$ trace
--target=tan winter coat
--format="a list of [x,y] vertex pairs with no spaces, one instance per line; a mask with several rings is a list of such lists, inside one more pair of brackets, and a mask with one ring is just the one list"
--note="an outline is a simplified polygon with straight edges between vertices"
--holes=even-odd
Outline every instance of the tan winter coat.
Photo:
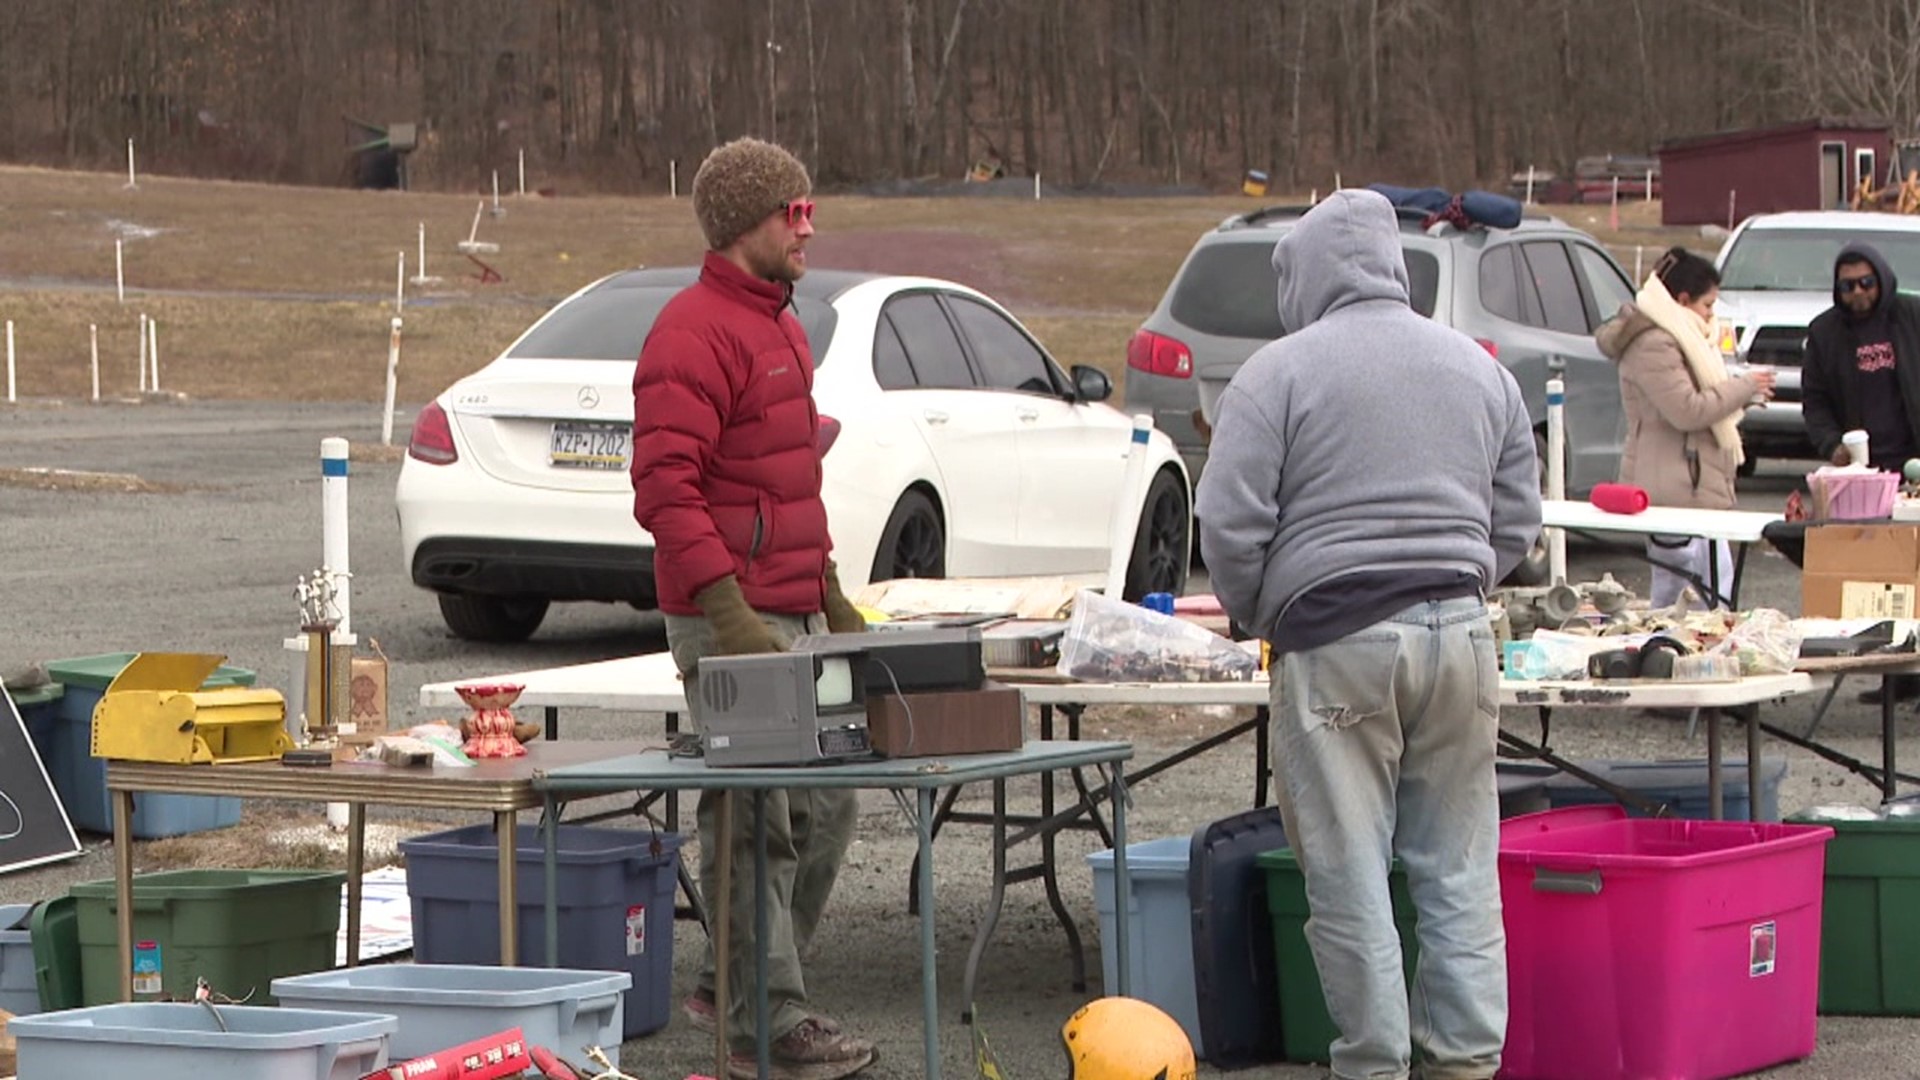
[[1735,505],[1735,478],[1740,458],[1739,445],[1723,446],[1712,429],[1718,420],[1731,416],[1737,418],[1758,388],[1750,378],[1742,376],[1702,389],[1690,372],[1678,341],[1630,302],[1595,332],[1600,350],[1618,363],[1627,430],[1619,481],[1645,488],[1653,505],[1731,510]]

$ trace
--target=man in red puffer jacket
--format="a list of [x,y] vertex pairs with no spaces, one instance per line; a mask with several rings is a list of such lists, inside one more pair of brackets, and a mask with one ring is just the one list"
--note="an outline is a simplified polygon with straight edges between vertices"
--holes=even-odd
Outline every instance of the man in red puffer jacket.
[[[709,247],[698,281],[666,305],[646,340],[635,374],[634,514],[655,540],[654,572],[670,648],[685,681],[690,715],[699,721],[698,662],[703,656],[782,651],[801,633],[861,631],[865,624],[839,588],[823,502],[811,350],[791,306],[792,284],[804,274],[813,207],[806,168],[779,146],[744,137],[713,150],[694,177],[692,202]],[[838,1080],[872,1064],[875,1049],[811,1007],[799,959],[818,923],[852,835],[858,805],[851,790],[789,789],[766,796],[772,1077]],[[730,1077],[756,1076],[751,996],[755,949],[751,886],[753,847],[751,815],[733,814],[730,836],[716,835],[720,792],[702,792],[698,810],[702,890],[713,913],[729,912],[732,942],[727,1028]],[[684,1009],[698,1027],[715,1025],[712,952]],[[719,857],[734,861],[732,897],[716,898]]]

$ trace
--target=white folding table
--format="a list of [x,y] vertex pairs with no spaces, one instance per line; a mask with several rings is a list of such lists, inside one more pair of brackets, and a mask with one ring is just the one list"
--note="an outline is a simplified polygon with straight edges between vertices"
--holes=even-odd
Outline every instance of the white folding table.
[[1732,581],[1721,587],[1718,558],[1709,560],[1708,581],[1699,581],[1690,571],[1645,556],[1644,549],[1638,551],[1648,562],[1695,580],[1731,608],[1737,608],[1739,586],[1749,545],[1762,540],[1765,526],[1785,519],[1781,513],[1654,506],[1634,515],[1607,512],[1586,501],[1564,500],[1542,501],[1542,525],[1599,540],[1598,534],[1634,534],[1650,538],[1679,537],[1729,542],[1736,546]]

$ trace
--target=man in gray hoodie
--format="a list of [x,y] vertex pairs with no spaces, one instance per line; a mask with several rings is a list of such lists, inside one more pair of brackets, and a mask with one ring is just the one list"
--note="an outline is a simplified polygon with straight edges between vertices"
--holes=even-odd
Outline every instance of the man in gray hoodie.
[[[1334,1076],[1350,1080],[1407,1078],[1417,1046],[1426,1080],[1482,1080],[1496,1074],[1506,1027],[1505,950],[1497,872],[1498,806],[1494,763],[1498,704],[1494,640],[1482,597],[1524,558],[1541,528],[1537,465],[1526,407],[1513,377],[1473,341],[1412,311],[1396,216],[1386,198],[1345,189],[1310,210],[1274,250],[1283,336],[1246,361],[1220,399],[1197,504],[1202,548],[1216,593],[1237,622],[1273,645],[1274,764],[1286,829],[1303,871],[1312,915],[1306,930],[1339,1038],[1330,1047]],[[1420,958],[1408,988],[1387,887],[1394,857],[1404,866],[1419,921]]]

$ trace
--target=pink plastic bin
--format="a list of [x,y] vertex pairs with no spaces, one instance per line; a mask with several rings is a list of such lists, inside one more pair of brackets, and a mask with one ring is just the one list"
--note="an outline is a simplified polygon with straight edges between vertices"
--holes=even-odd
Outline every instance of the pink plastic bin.
[[1513,1080],[1705,1080],[1733,1076],[1811,1055],[1815,1048],[1825,845],[1834,832],[1823,826],[1665,819],[1628,819],[1620,806],[1569,807],[1503,821],[1499,860],[1508,949],[1510,1013],[1501,1077]]

